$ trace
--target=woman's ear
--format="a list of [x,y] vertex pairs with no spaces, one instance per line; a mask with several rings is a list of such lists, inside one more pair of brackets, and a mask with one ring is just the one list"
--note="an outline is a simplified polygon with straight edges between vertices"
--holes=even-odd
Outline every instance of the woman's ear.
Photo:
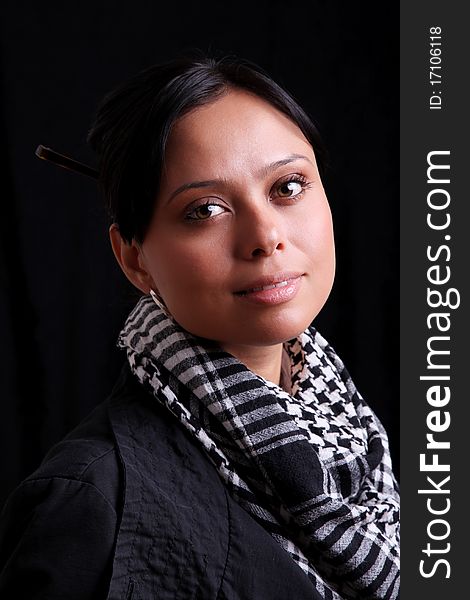
[[155,290],[155,285],[149,272],[148,272],[142,257],[142,252],[138,243],[134,240],[129,244],[122,238],[117,224],[113,223],[109,229],[109,236],[114,255],[122,270],[130,282],[142,292],[148,294],[152,288]]

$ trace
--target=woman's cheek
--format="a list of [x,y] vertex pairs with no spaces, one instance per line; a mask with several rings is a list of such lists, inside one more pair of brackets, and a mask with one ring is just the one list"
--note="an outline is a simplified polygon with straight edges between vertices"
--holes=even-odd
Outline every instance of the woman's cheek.
[[212,253],[191,247],[186,249],[174,249],[173,252],[166,253],[163,262],[162,268],[159,272],[162,280],[171,293],[183,294],[193,292],[208,285],[216,278],[216,274],[219,266],[217,256]]

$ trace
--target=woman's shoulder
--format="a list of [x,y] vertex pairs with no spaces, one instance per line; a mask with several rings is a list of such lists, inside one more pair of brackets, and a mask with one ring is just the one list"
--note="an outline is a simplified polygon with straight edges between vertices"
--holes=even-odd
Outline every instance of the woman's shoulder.
[[72,487],[87,486],[89,490],[99,495],[116,511],[118,507],[121,470],[119,451],[110,421],[109,412],[110,407],[119,395],[122,381],[122,372],[110,395],[100,404],[60,441],[53,446],[47,453],[38,468],[21,483],[17,491],[32,494],[43,487],[47,487],[53,481],[69,481]]
[[7,501],[5,507],[13,502],[17,505],[20,498],[27,499],[28,504],[38,501],[45,502],[51,491],[66,484],[70,489],[86,488],[89,494],[99,496],[117,514],[122,508],[123,498],[128,482],[125,472],[136,469],[147,477],[143,477],[147,487],[161,486],[164,478],[166,486],[175,481],[167,472],[168,463],[174,463],[171,468],[172,474],[177,462],[185,461],[188,454],[199,453],[174,416],[154,399],[133,375],[126,360],[116,381],[107,398],[101,403],[71,431],[48,451],[38,468],[19,484]]
[[[126,482],[123,453],[114,431],[132,412],[144,391],[134,386],[127,369],[123,369],[109,396],[64,438],[49,450],[39,467],[17,486],[5,503],[0,518],[0,595],[7,597],[58,597],[77,598],[106,596],[112,571],[115,546],[125,500]],[[121,438],[121,443],[127,444],[128,440]]]
[[[151,483],[152,477],[160,483],[169,462],[185,461],[187,454],[200,453],[174,416],[154,399],[133,375],[126,360],[108,397],[101,403],[71,431],[48,451],[38,468],[19,485],[14,494],[18,497],[19,493],[34,495],[52,481],[68,481],[85,485],[92,489],[117,511],[127,469],[142,468],[151,476],[147,483]],[[162,458],[165,464],[158,468]]]
[[[124,424],[132,423],[133,427],[141,420],[149,420],[148,394],[133,376],[126,361],[123,365],[116,381],[108,396],[98,405],[60,441],[49,450],[38,468],[23,481],[22,485],[54,478],[68,479],[93,485],[114,505],[117,495],[117,485],[122,471],[123,451],[121,444],[127,445],[127,440],[116,434],[116,429],[122,432]],[[158,418],[158,406],[156,408],[154,417]],[[133,432],[129,431],[129,436],[134,436]]]
[[49,451],[39,467],[14,490],[5,503],[0,520],[0,596],[5,597],[66,597],[71,599],[89,597],[105,597],[111,575],[113,551],[118,524],[122,489],[122,477],[116,446],[107,414],[107,401],[99,406],[77,427]]

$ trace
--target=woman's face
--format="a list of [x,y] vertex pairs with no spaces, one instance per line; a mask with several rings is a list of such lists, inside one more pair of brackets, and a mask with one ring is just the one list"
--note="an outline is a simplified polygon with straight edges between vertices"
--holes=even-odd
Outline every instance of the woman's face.
[[[152,221],[142,247],[145,264],[158,292],[177,322],[189,332],[225,345],[266,346],[281,343],[296,336],[310,324],[327,299],[333,283],[335,264],[333,232],[330,209],[320,179],[313,150],[298,127],[268,103],[246,91],[232,90],[211,104],[194,109],[176,122],[169,137],[161,185]],[[277,284],[274,288],[253,290]]]

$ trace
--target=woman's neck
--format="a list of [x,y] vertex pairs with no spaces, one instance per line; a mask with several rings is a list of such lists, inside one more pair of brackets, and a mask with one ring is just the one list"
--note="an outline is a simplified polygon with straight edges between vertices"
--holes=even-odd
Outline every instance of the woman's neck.
[[221,344],[223,350],[233,355],[244,364],[253,372],[267,380],[279,385],[280,383],[282,352],[283,345],[279,344],[271,346],[245,346],[239,345]]

